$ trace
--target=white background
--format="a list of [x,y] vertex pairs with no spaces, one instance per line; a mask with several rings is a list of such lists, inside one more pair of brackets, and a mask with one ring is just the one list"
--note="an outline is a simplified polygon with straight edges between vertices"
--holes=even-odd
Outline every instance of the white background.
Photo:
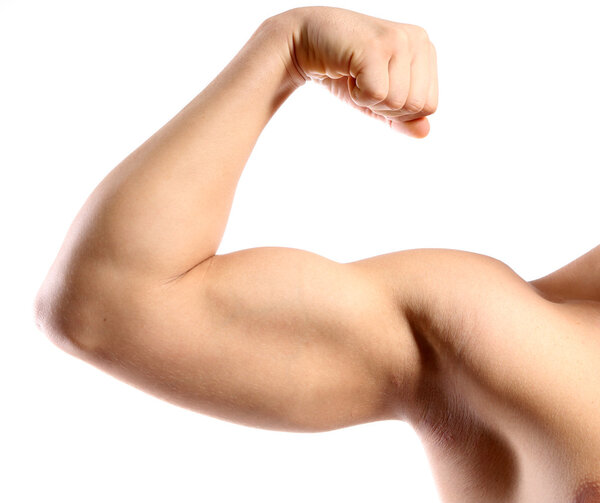
[[[12,502],[202,502],[438,502],[426,458],[410,427],[390,420],[316,435],[265,431],[223,422],[170,405],[125,384],[60,351],[35,329],[30,306],[75,214],[104,175],[178,111],[224,67],[264,18],[302,3],[287,1],[218,2],[152,1],[0,1],[0,142],[2,243],[2,343],[0,361],[3,409],[0,434],[0,501]],[[256,246],[287,246],[303,248],[342,262],[407,248],[442,247],[480,252],[501,259],[527,280],[547,274],[598,244],[598,130],[599,97],[598,52],[600,37],[592,2],[526,2],[349,0],[330,4],[425,27],[438,50],[440,101],[428,139],[407,139],[344,105],[315,84],[307,84],[284,105],[262,135],[242,177],[220,253]]]

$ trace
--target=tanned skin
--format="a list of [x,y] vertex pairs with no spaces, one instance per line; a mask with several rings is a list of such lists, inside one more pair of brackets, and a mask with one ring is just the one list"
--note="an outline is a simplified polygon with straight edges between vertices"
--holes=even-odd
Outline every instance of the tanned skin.
[[261,131],[284,101],[308,80],[320,82],[348,104],[416,139],[429,134],[428,116],[436,110],[438,94],[436,52],[425,30],[416,26],[379,19],[342,9],[312,7],[290,10],[266,20],[224,70],[178,114],[102,179],[79,212],[35,300],[37,325],[61,348],[122,380],[170,402],[221,419],[263,428],[307,432],[330,430],[373,421],[396,419],[411,423],[424,443],[443,502],[600,503],[600,247],[545,278],[527,283],[504,263],[483,255],[453,250],[429,249],[403,251],[343,264],[300,249],[267,247],[217,254],[240,175]]

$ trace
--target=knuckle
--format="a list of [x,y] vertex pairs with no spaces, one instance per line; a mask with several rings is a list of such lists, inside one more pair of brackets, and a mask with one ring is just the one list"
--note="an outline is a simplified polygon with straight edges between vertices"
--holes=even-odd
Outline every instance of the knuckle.
[[420,26],[419,32],[419,36],[418,34],[419,39],[423,42],[428,43],[430,42],[430,38],[428,33],[427,30],[421,27]]
[[409,39],[409,35],[405,29],[401,26],[398,26],[390,31],[390,37],[395,45],[404,46],[408,43]]
[[366,91],[366,93],[370,98],[379,102],[380,102],[386,99],[387,94],[386,90],[380,87],[374,87]]
[[391,30],[385,26],[377,26],[372,33],[370,33],[366,41],[367,45],[375,51],[378,51],[388,46],[390,41],[393,30]]
[[400,96],[391,96],[393,97],[388,97],[385,103],[388,108],[392,110],[399,110],[403,109],[406,103],[406,97]]
[[422,110],[422,113],[426,115],[430,115],[434,113],[437,109],[437,103],[433,102],[434,103],[426,103]]
[[411,24],[403,24],[405,35],[407,40],[414,44],[429,43],[429,38],[428,34],[426,30],[420,26]]
[[416,41],[420,43],[428,43],[429,41],[429,37],[427,32],[424,28],[415,25],[414,28],[413,32],[413,36]]
[[411,113],[419,113],[423,111],[423,110],[426,105],[425,100],[420,99],[416,98],[412,98],[408,100],[404,106],[405,110]]

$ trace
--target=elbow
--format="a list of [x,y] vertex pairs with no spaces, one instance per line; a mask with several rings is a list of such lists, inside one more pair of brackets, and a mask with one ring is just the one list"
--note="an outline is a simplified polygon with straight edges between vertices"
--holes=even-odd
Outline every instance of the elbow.
[[61,310],[53,303],[48,293],[45,292],[44,285],[35,297],[33,305],[33,320],[38,330],[44,334],[53,344],[69,353],[73,353],[74,344],[70,336],[70,331],[66,330],[67,326],[65,317],[61,314]]
[[98,338],[92,335],[93,331],[89,318],[89,309],[81,295],[72,290],[53,287],[47,278],[37,293],[32,306],[32,314],[35,325],[53,344],[70,354],[77,356],[94,351],[98,343]]

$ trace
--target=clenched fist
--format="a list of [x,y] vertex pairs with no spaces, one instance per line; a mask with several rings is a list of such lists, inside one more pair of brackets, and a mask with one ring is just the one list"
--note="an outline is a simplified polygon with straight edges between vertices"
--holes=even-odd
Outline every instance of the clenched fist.
[[349,104],[371,116],[384,120],[394,129],[414,137],[425,137],[429,131],[429,123],[425,117],[436,110],[438,99],[437,66],[435,49],[424,29],[414,25],[397,23],[338,8],[322,7],[309,7],[294,9],[275,16],[273,20],[290,23],[288,71],[300,85],[308,80],[315,80],[326,86],[334,94]]

